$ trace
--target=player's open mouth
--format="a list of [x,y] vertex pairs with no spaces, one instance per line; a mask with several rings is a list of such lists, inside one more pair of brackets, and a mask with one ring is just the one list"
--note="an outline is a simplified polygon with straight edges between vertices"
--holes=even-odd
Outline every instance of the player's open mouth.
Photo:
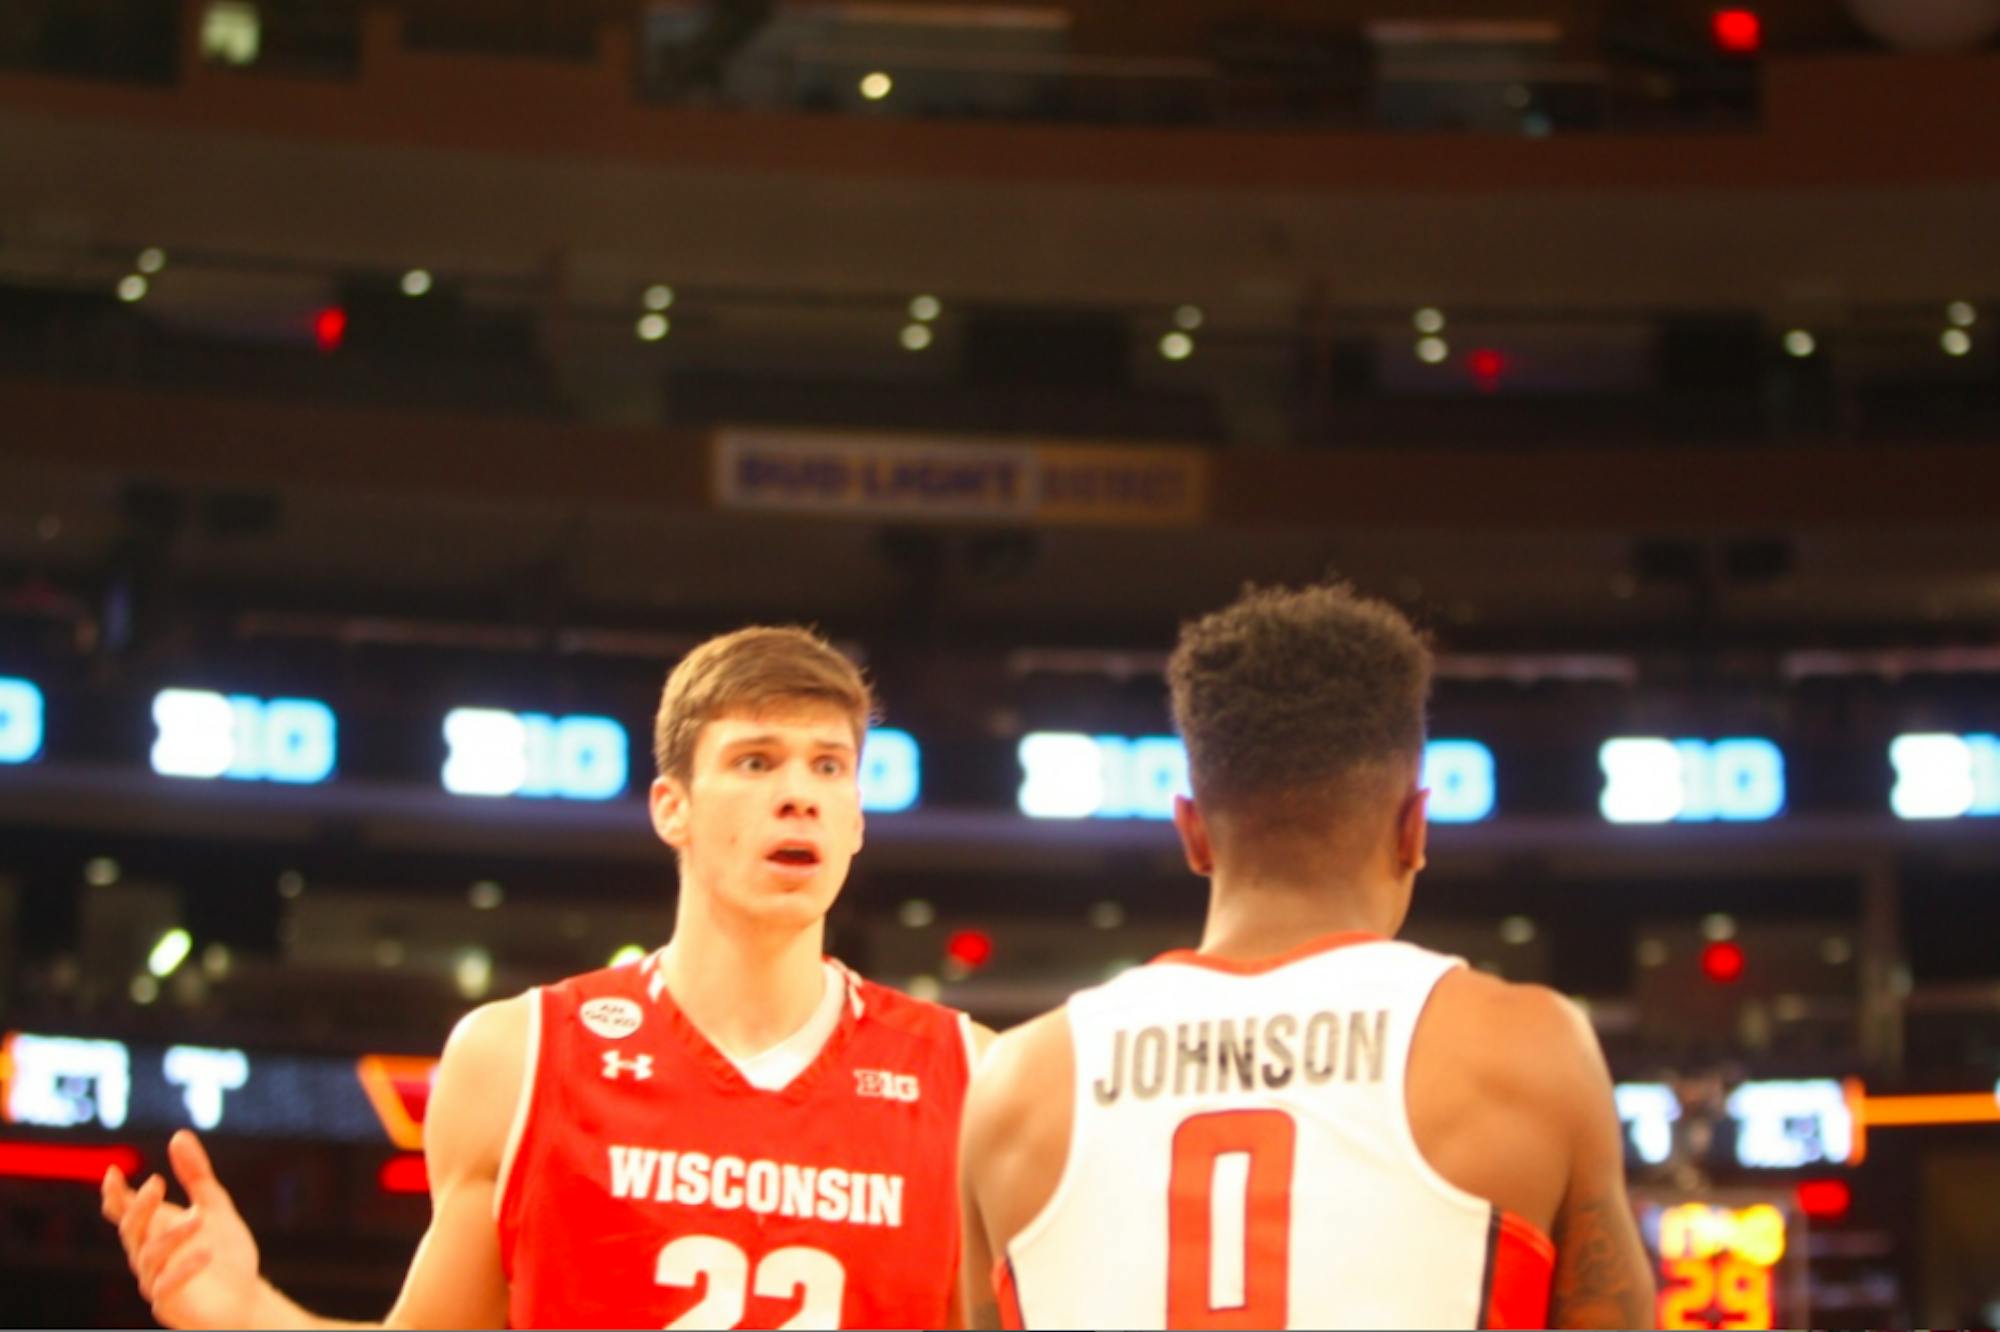
[[808,843],[782,843],[765,857],[771,864],[790,869],[809,869],[819,864],[820,858],[817,848]]

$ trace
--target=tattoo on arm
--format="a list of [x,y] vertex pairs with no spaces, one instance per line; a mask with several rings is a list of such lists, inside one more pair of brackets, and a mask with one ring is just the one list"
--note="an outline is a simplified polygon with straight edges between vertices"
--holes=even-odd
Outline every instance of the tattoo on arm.
[[1558,1216],[1554,1230],[1557,1258],[1549,1317],[1553,1326],[1573,1328],[1644,1328],[1653,1326],[1655,1315],[1653,1284],[1633,1218],[1623,1199],[1611,1193],[1576,1200]]

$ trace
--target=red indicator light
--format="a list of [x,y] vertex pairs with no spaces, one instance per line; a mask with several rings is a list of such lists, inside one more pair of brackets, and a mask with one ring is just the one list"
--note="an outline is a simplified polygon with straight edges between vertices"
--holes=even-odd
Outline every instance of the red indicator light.
[[1810,1218],[1825,1220],[1838,1220],[1846,1215],[1851,1205],[1851,1191],[1846,1181],[1836,1178],[1802,1181],[1797,1188],[1797,1199],[1800,1210]]
[[317,313],[314,320],[314,334],[321,352],[330,353],[341,347],[347,329],[348,317],[344,309],[337,306],[323,308]]
[[1760,16],[1752,9],[1728,8],[1715,11],[1712,21],[1712,36],[1717,49],[1726,54],[1738,56],[1756,55],[1761,49],[1763,36]]
[[1495,392],[1507,367],[1506,357],[1499,351],[1489,348],[1482,348],[1472,351],[1467,358],[1467,365],[1481,392]]
[[969,969],[977,969],[989,961],[993,952],[993,944],[990,935],[983,931],[974,929],[965,929],[954,932],[946,942],[946,952],[948,957]]
[[129,1178],[138,1174],[142,1163],[139,1152],[131,1146],[78,1146],[38,1143],[0,1142],[0,1177],[66,1181],[95,1185],[100,1183],[109,1167],[116,1166]]
[[425,1159],[421,1153],[408,1153],[396,1156],[385,1162],[379,1171],[378,1180],[381,1191],[390,1194],[423,1194],[428,1192],[428,1180]]
[[1701,957],[1701,967],[1705,975],[1712,981],[1725,984],[1734,982],[1742,976],[1745,965],[1744,953],[1740,946],[1732,942],[1710,943],[1703,951]]

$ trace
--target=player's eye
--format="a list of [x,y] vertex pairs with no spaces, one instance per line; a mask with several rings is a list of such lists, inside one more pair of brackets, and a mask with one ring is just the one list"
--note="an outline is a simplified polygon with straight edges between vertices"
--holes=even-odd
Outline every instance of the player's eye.
[[835,777],[843,776],[847,767],[842,760],[832,757],[826,757],[817,761],[815,768],[822,776]]
[[754,773],[768,771],[771,765],[767,756],[755,753],[741,755],[736,761],[735,766],[740,770]]

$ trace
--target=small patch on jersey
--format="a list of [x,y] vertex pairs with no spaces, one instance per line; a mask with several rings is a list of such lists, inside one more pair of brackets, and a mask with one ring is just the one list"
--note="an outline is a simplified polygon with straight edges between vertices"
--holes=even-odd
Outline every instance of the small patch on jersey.
[[602,1053],[602,1075],[605,1079],[615,1081],[628,1073],[637,1081],[649,1080],[653,1074],[653,1056],[644,1053],[628,1059],[622,1058],[614,1051],[607,1050]]
[[622,1039],[635,1033],[641,1025],[643,1015],[638,1003],[622,998],[609,997],[590,1000],[581,1006],[578,1016],[586,1028],[596,1035],[608,1039]]
[[918,1102],[921,1094],[919,1080],[915,1075],[894,1073],[886,1070],[858,1069],[854,1071],[857,1079],[856,1092],[857,1096],[877,1098],[909,1103]]

